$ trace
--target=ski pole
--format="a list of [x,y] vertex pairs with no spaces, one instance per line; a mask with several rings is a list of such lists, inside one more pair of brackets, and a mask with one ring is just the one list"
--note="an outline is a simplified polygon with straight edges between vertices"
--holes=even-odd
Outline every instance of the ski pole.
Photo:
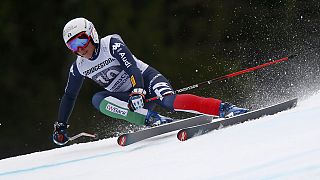
[[[297,56],[297,54],[293,54],[293,55],[276,60],[265,63],[257,66],[246,69],[236,72],[219,77],[203,82],[182,88],[175,91],[175,93],[179,93],[187,91],[201,87],[205,85],[209,85],[213,83],[214,82],[224,80],[233,77],[237,76],[250,72],[272,65],[285,61],[287,61]],[[146,102],[148,102],[156,100],[160,98],[161,97],[156,96],[146,100]]]
[[69,138],[68,141],[72,141],[79,138],[83,136],[88,137],[90,137],[96,139],[97,138],[97,134],[91,134],[84,132],[82,132],[78,134]]

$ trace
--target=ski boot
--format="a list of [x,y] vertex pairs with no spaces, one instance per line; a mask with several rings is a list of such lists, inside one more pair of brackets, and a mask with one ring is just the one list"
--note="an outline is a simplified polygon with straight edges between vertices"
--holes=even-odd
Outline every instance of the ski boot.
[[220,109],[220,118],[227,118],[241,114],[248,112],[249,110],[245,108],[241,108],[237,107],[234,105],[230,103],[226,102],[222,103],[221,102]]
[[149,110],[146,116],[145,123],[146,126],[151,127],[158,126],[162,124],[169,123],[173,121],[173,119],[168,117],[162,116],[160,115],[156,112]]

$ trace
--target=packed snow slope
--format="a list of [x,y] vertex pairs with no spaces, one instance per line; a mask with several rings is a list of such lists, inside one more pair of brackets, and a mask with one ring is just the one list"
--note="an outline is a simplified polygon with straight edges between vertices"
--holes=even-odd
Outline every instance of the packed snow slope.
[[118,146],[115,138],[102,140],[95,142],[78,144],[56,149],[0,160],[0,180],[7,180],[25,179],[38,180],[57,179],[61,180],[116,179],[138,179],[157,179],[161,180],[168,179],[207,179],[243,179],[247,180],[270,179],[320,179],[320,93],[300,102],[296,108],[257,120],[248,122],[212,132],[183,142],[178,141],[175,132],[153,138],[125,147]]

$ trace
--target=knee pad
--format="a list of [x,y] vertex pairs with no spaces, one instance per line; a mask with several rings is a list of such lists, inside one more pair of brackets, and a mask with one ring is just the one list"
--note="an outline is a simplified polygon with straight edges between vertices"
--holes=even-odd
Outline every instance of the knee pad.
[[100,110],[99,105],[100,107],[100,104],[105,97],[105,96],[102,95],[102,93],[96,93],[92,98],[92,104],[96,109]]

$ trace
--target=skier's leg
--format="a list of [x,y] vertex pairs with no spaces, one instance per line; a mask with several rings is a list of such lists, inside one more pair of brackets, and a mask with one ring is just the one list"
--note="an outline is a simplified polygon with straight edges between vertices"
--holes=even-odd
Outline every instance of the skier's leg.
[[235,106],[230,103],[223,102],[220,100],[212,98],[206,98],[197,96],[190,94],[180,94],[178,95],[172,95],[164,97],[161,103],[163,106],[175,111],[181,111],[207,115],[223,117],[228,117],[245,113],[249,110],[245,108],[240,108]]
[[207,115],[224,117],[231,115],[236,115],[244,113],[249,110],[244,108],[239,108],[229,103],[222,103],[222,101],[214,98],[206,98],[190,94],[180,94],[176,95],[168,80],[157,71],[152,68],[144,73],[145,84],[148,86],[147,90],[148,94],[147,98],[155,97],[156,96],[160,98],[154,101],[161,106],[172,111],[179,111],[190,112],[200,114],[205,114]]
[[221,100],[216,99],[212,98],[206,98],[190,94],[180,94],[176,95],[166,96],[163,101],[163,104],[168,106],[172,109],[176,111],[181,111],[194,113],[201,114],[211,115],[215,116],[219,116],[220,112],[220,110]]
[[103,91],[95,94],[92,99],[92,104],[93,102],[94,107],[104,114],[111,117],[118,119],[126,120],[126,121],[139,125],[145,125],[146,120],[145,120],[148,113],[148,110],[143,108],[133,112],[128,109],[127,104],[127,100],[129,96],[129,93],[111,93],[107,91]]
[[118,119],[126,120],[127,121],[138,125],[155,126],[165,123],[172,122],[173,119],[162,116],[155,112],[150,109],[153,108],[153,103],[146,104],[144,107],[133,112],[129,110],[127,100],[128,102],[129,93],[126,92],[122,93],[111,93],[107,91],[97,92],[93,97],[92,100],[94,107],[104,114],[111,117]]
[[148,69],[150,70],[144,73],[145,84],[148,86],[147,90],[148,94],[147,98],[155,97],[156,96],[160,98],[154,101],[161,106],[172,111],[182,111],[210,115],[219,116],[220,110],[221,101],[213,98],[206,98],[193,95],[189,94],[182,94],[176,95],[168,80],[156,70],[152,68]]

